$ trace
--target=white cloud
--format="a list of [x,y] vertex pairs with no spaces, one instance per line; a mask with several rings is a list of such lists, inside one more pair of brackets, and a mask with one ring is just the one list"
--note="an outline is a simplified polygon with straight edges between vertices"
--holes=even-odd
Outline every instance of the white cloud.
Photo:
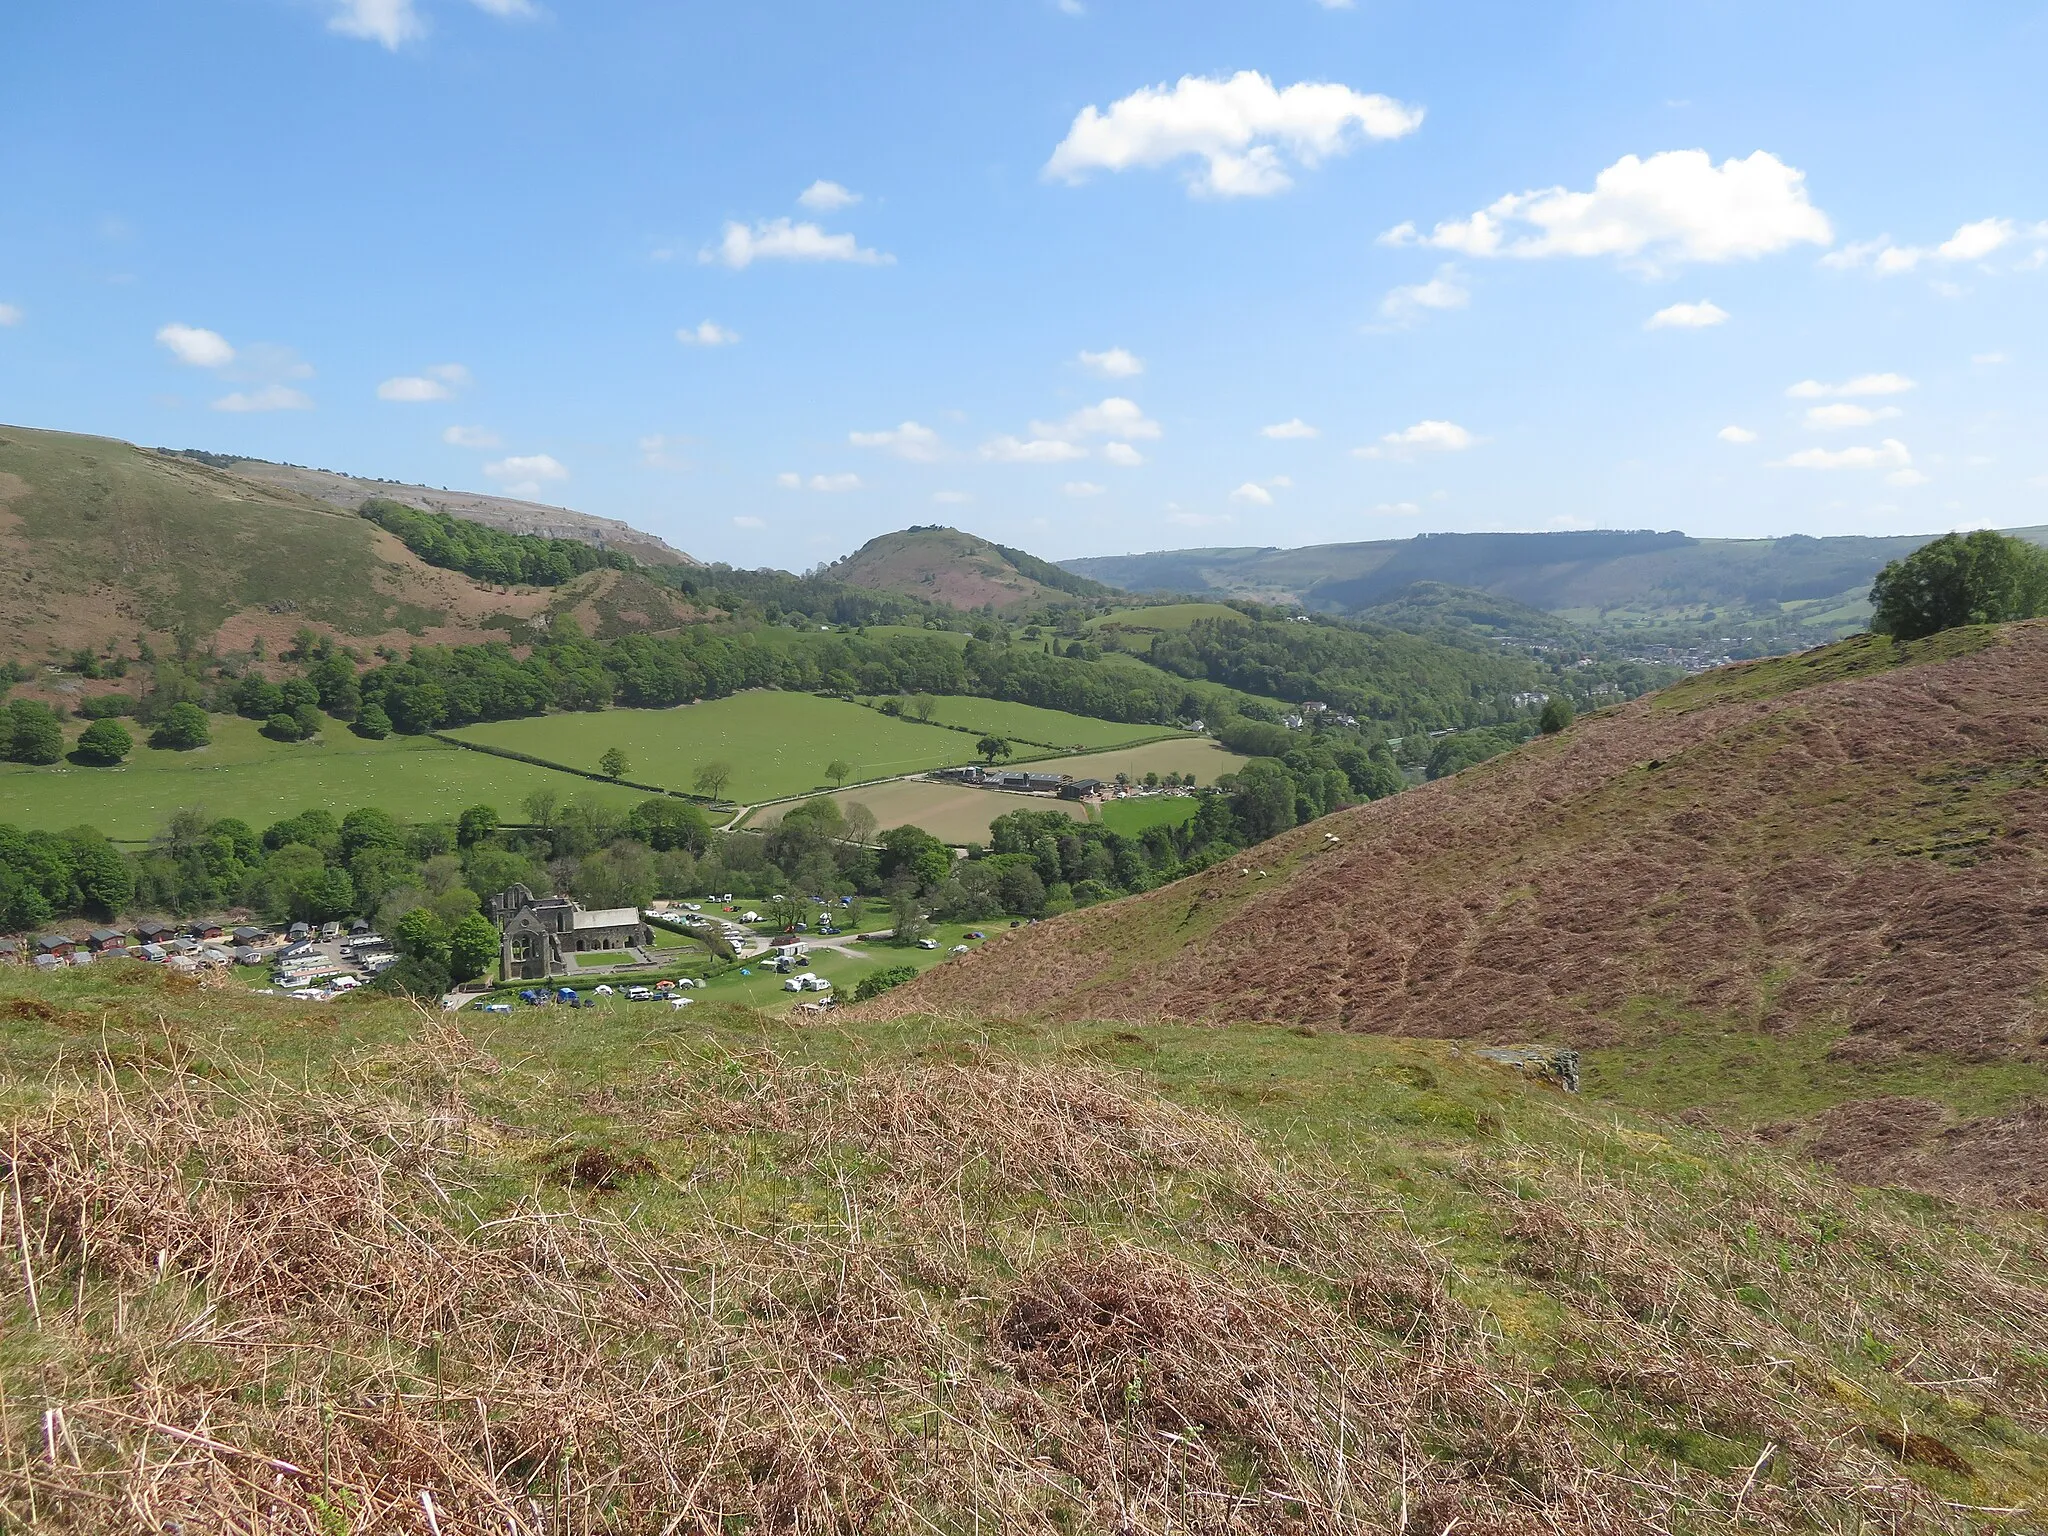
[[858,474],[846,472],[831,474],[814,474],[806,483],[808,490],[821,493],[841,493],[861,489],[863,484]]
[[1129,351],[1119,346],[1100,352],[1091,352],[1084,350],[1078,354],[1078,360],[1082,366],[1104,378],[1124,378],[1138,376],[1145,371],[1143,362]]
[[1424,112],[1382,95],[1361,94],[1339,84],[1303,82],[1278,90],[1264,74],[1244,70],[1226,80],[1184,76],[1177,84],[1146,87],[1112,104],[1105,112],[1092,105],[1083,109],[1045,167],[1045,176],[1075,184],[1092,171],[1158,167],[1188,157],[1200,158],[1204,168],[1190,177],[1190,191],[1220,196],[1269,196],[1293,185],[1282,155],[1309,169],[1328,156],[1347,152],[1360,137],[1383,140],[1403,137],[1419,128]]
[[19,324],[24,317],[23,312],[18,306],[8,303],[0,303],[0,328],[11,327]]
[[824,213],[834,212],[859,203],[863,200],[861,195],[836,182],[820,179],[811,184],[796,198],[800,205],[813,211]]
[[1838,384],[1831,384],[1812,379],[1804,380],[1789,387],[1786,392],[1788,397],[1798,399],[1886,396],[1908,392],[1916,386],[1914,380],[1897,373],[1888,372],[1860,375]]
[[983,445],[979,451],[982,458],[999,463],[1056,463],[1067,462],[1087,457],[1087,449],[1067,441],[1047,438],[1026,441],[1006,434]]
[[1144,456],[1132,444],[1121,442],[1110,442],[1105,444],[1101,450],[1102,457],[1107,461],[1119,467],[1132,468],[1139,467],[1145,463]]
[[391,50],[396,50],[402,43],[424,35],[425,26],[413,7],[412,0],[334,0],[334,12],[328,24],[330,30],[341,35],[376,42]]
[[1413,324],[1419,321],[1425,312],[1458,309],[1466,306],[1470,298],[1469,291],[1460,284],[1454,267],[1445,266],[1428,282],[1396,287],[1385,295],[1380,306],[1381,317],[1397,324]]
[[476,7],[493,16],[503,19],[532,19],[541,15],[539,7],[530,0],[470,0]]
[[1896,418],[1903,414],[1897,406],[1870,407],[1848,402],[1838,402],[1810,407],[1805,412],[1804,425],[1811,430],[1836,430],[1866,427],[1882,420]]
[[719,347],[737,344],[741,339],[739,334],[707,318],[694,327],[679,328],[676,333],[677,342],[687,346]]
[[761,222],[751,226],[735,221],[726,223],[720,245],[700,252],[701,263],[721,263],[737,271],[759,260],[838,262],[873,265],[893,264],[894,256],[861,247],[853,234],[829,234],[813,222],[796,223],[786,217]]
[[174,323],[163,326],[156,334],[155,339],[186,365],[205,368],[220,368],[232,363],[236,356],[234,348],[218,333],[211,330]]
[[757,516],[741,515],[732,517],[732,522],[735,527],[746,529],[765,529],[768,525],[765,520]]
[[1158,423],[1147,418],[1136,402],[1120,397],[1110,397],[1096,405],[1085,407],[1058,423],[1034,421],[1030,430],[1039,437],[1071,440],[1095,436],[1107,436],[1153,440],[1163,435]]
[[451,425],[442,432],[442,442],[452,446],[476,450],[488,450],[501,446],[501,439],[495,432],[480,426]]
[[801,490],[803,485],[803,479],[801,475],[793,472],[784,472],[777,475],[776,483],[779,488],[791,490]]
[[1640,157],[1629,154],[1599,173],[1590,192],[1575,192],[1559,187],[1509,194],[1466,218],[1438,223],[1428,236],[1406,223],[1381,236],[1385,243],[1427,245],[1480,257],[1612,256],[1653,262],[1717,262],[1772,254],[1798,243],[1829,244],[1833,237],[1828,218],[1808,200],[1803,173],[1763,150],[1716,166],[1704,150],[1680,150]]
[[440,378],[428,376],[401,376],[388,379],[380,383],[376,391],[378,399],[391,402],[419,403],[445,400],[451,398],[453,390],[449,383]]
[[1235,518],[1229,514],[1206,514],[1187,511],[1176,507],[1168,507],[1166,521],[1180,526],[1199,527],[1222,525],[1234,522]]
[[313,401],[300,391],[281,384],[271,384],[248,391],[237,391],[214,401],[211,406],[215,410],[232,413],[255,413],[313,409]]
[[544,484],[569,479],[569,470],[550,455],[515,456],[485,464],[483,471],[487,477],[500,483],[500,487],[506,494],[517,497],[529,497],[539,494]]
[[882,449],[908,461],[925,463],[934,462],[941,457],[941,443],[937,432],[914,421],[905,421],[897,429],[871,432],[853,432],[849,434],[849,442],[856,447]]
[[1423,452],[1455,452],[1467,450],[1478,441],[1467,429],[1449,420],[1425,419],[1402,431],[1386,433],[1377,445],[1352,450],[1360,458],[1407,458]]
[[1231,493],[1231,501],[1246,505],[1269,506],[1273,505],[1274,499],[1270,492],[1264,487],[1252,482],[1248,482],[1241,485]]
[[1717,435],[1720,440],[1733,444],[1749,444],[1758,441],[1758,434],[1754,431],[1738,425],[1729,425],[1720,430]]
[[1069,481],[1062,486],[1062,493],[1071,498],[1090,498],[1106,494],[1107,487],[1096,483],[1084,481]]
[[1260,429],[1260,436],[1274,440],[1305,440],[1320,437],[1319,429],[1297,417],[1287,421],[1266,426]]
[[1931,478],[1913,467],[1906,467],[1890,473],[1885,477],[1888,484],[1904,487],[1912,487],[1930,483]]
[[1782,463],[1784,467],[1821,470],[1890,468],[1903,469],[1911,467],[1911,456],[1905,444],[1896,439],[1886,438],[1877,446],[1859,446],[1836,450],[1813,448],[1798,451],[1788,456]]
[[1710,301],[1695,303],[1680,302],[1657,311],[1645,324],[1646,329],[1680,328],[1685,329],[1705,328],[1721,325],[1729,319],[1729,313]]
[[1376,504],[1370,511],[1375,515],[1410,516],[1419,515],[1422,509],[1419,504],[1411,501]]
[[940,490],[933,494],[932,499],[934,503],[945,505],[963,505],[971,503],[973,498],[969,493],[953,490]]
[[[1988,218],[1961,225],[1951,237],[1933,246],[1902,246],[1894,244],[1888,235],[1853,244],[1822,258],[1822,264],[1837,269],[1852,269],[1868,266],[1879,276],[1907,274],[1930,262],[1956,263],[1981,261],[2022,237],[2023,231],[2009,218]],[[2042,233],[2038,227],[2025,233],[2038,237]]]
[[1082,17],[1088,13],[1082,0],[1055,0],[1056,8],[1064,14],[1073,17]]
[[642,463],[647,467],[662,469],[681,469],[689,467],[687,462],[671,453],[670,449],[680,447],[687,442],[687,438],[662,434],[653,434],[639,438],[636,443],[642,454]]

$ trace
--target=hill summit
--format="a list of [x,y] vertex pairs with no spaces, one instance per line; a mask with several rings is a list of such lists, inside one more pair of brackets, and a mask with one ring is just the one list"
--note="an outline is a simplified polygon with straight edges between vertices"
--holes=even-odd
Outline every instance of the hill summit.
[[965,611],[992,608],[1001,610],[1077,597],[1096,598],[1113,596],[1113,589],[1025,553],[952,528],[937,525],[912,528],[879,536],[830,567],[826,574],[848,584],[927,600]]

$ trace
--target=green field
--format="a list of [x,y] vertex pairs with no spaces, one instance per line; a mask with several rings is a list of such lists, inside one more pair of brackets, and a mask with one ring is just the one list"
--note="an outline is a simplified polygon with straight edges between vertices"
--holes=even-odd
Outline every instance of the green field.
[[1089,621],[1086,626],[1090,631],[1120,630],[1135,634],[1186,632],[1196,622],[1204,620],[1242,620],[1244,615],[1221,603],[1190,602],[1132,609],[1119,609]]
[[[202,806],[214,816],[237,816],[258,829],[307,808],[322,807],[338,814],[360,806],[376,806],[408,821],[452,818],[468,805],[490,803],[515,820],[521,800],[541,786],[567,797],[584,793],[612,804],[634,804],[643,794],[419,738],[361,739],[332,724],[316,742],[285,744],[262,737],[255,723],[235,717],[213,716],[211,746],[188,752],[157,751],[142,745],[118,768],[0,764],[0,820],[34,830],[92,824],[115,839],[146,840],[180,807]],[[147,733],[130,723],[138,742]]]
[[[1084,807],[1078,802],[989,790],[969,785],[949,784],[913,779],[859,787],[831,796],[843,807],[858,802],[875,814],[880,830],[911,824],[952,845],[989,841],[992,820],[1018,810],[1063,812],[1078,820],[1086,819]],[[750,829],[764,830],[778,823],[795,802],[765,808],[747,823]]]
[[1021,747],[1030,744],[1058,749],[1103,750],[1175,734],[1170,726],[1116,723],[1023,704],[965,696],[934,697],[933,720],[942,725],[969,728],[977,734],[998,735]]
[[[838,758],[851,766],[853,781],[885,778],[974,761],[974,737],[889,717],[867,707],[812,695],[762,690],[669,710],[614,710],[593,714],[568,714],[472,726],[451,735],[593,772],[602,753],[616,744],[629,759],[628,778],[677,790],[691,791],[698,768],[715,759],[729,762],[736,771],[724,795],[745,804],[823,790],[826,764]],[[1109,744],[1156,732],[1156,728],[1118,726],[1055,712],[971,699],[939,700],[942,712],[957,707],[964,722],[985,706],[990,722],[1031,719],[1036,728],[1062,732],[1042,739]]]
[[1107,802],[1101,809],[1101,822],[1111,830],[1126,837],[1138,837],[1154,826],[1177,826],[1192,820],[1198,812],[1198,801],[1192,797],[1174,796],[1155,796]]

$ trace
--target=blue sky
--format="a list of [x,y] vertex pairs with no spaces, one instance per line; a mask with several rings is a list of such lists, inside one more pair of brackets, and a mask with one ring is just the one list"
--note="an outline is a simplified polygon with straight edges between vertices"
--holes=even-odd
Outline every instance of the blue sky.
[[0,52],[0,420],[521,495],[628,519],[703,557],[802,569],[906,523],[947,522],[1055,557],[1213,544],[1300,544],[1454,529],[1656,526],[1707,534],[1906,532],[2048,521],[2048,4],[1483,4],[1380,0],[1037,0],[697,3],[675,0],[71,0],[13,8]]

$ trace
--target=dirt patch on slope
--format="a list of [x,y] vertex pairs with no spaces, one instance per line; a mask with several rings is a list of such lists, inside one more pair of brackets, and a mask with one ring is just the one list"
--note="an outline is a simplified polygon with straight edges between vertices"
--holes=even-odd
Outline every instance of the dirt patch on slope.
[[1865,1049],[1934,1051],[1967,1060],[2048,1058],[2048,624],[2015,625],[1978,653],[1836,681],[1777,697],[1716,702],[1710,689],[1683,711],[1640,701],[1467,773],[1306,827],[1161,891],[1013,932],[869,1006],[878,1013],[972,1010],[998,1016],[1304,1022],[1394,1034],[1608,1043],[1629,1037],[1639,1007],[1692,1010],[1774,1030],[1818,1022],[1844,1023]]
[[1924,1098],[1886,1097],[1835,1104],[1810,1120],[1765,1127],[1760,1136],[1831,1166],[1853,1182],[1869,1185],[1896,1185],[2035,1210],[2048,1210],[2048,1102],[2032,1101],[2004,1114],[1955,1122],[1944,1106]]

